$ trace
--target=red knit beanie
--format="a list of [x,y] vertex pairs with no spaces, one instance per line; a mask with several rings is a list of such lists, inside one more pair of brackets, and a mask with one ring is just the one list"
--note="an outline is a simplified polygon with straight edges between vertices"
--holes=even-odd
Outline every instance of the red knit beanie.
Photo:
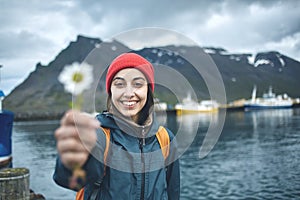
[[113,60],[108,69],[106,77],[106,91],[109,95],[110,93],[110,87],[113,79],[115,75],[116,74],[121,70],[127,68],[135,68],[139,70],[144,74],[147,79],[147,80],[151,87],[152,93],[154,90],[154,70],[152,64],[140,55],[133,53],[124,53],[119,56]]

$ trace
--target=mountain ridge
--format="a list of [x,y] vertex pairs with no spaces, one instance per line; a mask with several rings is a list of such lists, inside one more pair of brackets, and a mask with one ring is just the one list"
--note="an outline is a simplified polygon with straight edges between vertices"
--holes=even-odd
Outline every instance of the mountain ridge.
[[[112,58],[124,52],[133,51],[124,44],[114,40],[109,42],[105,42],[98,38],[92,38],[80,35],[78,35],[76,41],[71,41],[69,45],[57,54],[54,58],[48,65],[44,65],[37,63],[35,70],[5,98],[3,103],[5,108],[14,112],[18,119],[28,119],[59,118],[69,107],[69,103],[72,99],[71,95],[64,92],[63,86],[58,82],[57,78],[64,66],[77,62],[82,62],[95,49],[100,47],[104,50],[101,58],[105,64],[102,66],[108,66]],[[300,93],[296,86],[299,85],[300,81],[296,74],[300,74],[300,65],[299,61],[295,60],[276,51],[261,52],[254,55],[250,53],[230,54],[226,49],[210,47],[202,47],[202,50],[210,56],[215,63],[222,76],[224,83],[228,102],[243,98],[249,98],[254,84],[258,89],[258,95],[267,90],[271,85],[276,93],[286,93],[292,97],[299,97]],[[134,51],[135,52],[145,57],[152,63],[167,65],[177,70],[185,76],[198,91],[197,96],[200,99],[207,99],[210,97],[205,83],[200,76],[196,76],[191,66],[178,55],[180,54],[189,53],[193,56],[199,56],[194,52],[198,52],[200,47],[179,45],[181,46],[170,45],[168,46],[145,48]],[[168,89],[157,86],[156,96],[164,101],[173,104],[181,99],[175,99]],[[105,95],[102,77],[96,92],[98,95]],[[96,108],[105,109],[105,101],[96,101]],[[163,50],[167,47],[169,51]],[[187,95],[182,93],[182,96]]]

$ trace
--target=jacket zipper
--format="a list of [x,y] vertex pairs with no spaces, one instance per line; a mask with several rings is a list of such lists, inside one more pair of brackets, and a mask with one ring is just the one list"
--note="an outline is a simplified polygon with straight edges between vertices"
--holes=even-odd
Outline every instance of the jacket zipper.
[[139,144],[141,153],[142,169],[142,176],[141,185],[142,183],[141,188],[141,200],[144,200],[145,192],[145,160],[143,152],[143,148],[145,144],[145,130],[143,126],[142,133],[142,139],[140,139]]

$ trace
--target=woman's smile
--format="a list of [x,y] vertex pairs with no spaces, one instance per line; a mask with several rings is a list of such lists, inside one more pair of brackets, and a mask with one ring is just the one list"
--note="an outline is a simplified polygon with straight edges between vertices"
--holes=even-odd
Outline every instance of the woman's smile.
[[120,101],[124,106],[129,108],[130,109],[131,109],[139,102],[137,101]]
[[148,91],[147,80],[143,73],[137,69],[131,68],[128,68],[121,70],[114,76],[111,87],[112,101],[113,104],[122,115],[129,117],[135,117],[142,109],[145,105],[147,100],[147,93]]

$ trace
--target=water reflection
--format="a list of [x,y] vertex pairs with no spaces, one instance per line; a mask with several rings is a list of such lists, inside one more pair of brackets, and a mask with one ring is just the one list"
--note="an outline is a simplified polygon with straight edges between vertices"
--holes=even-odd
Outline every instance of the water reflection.
[[157,121],[159,125],[164,126],[168,125],[167,124],[167,113],[165,112],[160,111],[162,112],[157,112],[155,115]]
[[[194,152],[198,149],[199,143],[194,143],[181,159],[183,181],[182,193],[183,199],[272,199],[298,199],[300,194],[299,192],[300,178],[299,166],[300,146],[300,131],[299,127],[300,113],[296,110],[265,110],[267,111],[241,112],[228,113],[223,131],[221,137],[211,153],[205,159],[199,160]],[[195,142],[199,140],[201,133],[196,136]]]
[[[218,113],[196,113],[198,114],[181,115],[177,116],[177,125],[179,126],[178,131],[177,138],[179,145],[179,149],[181,153],[184,153],[189,147],[193,142],[196,136],[199,131],[201,132],[201,135],[207,135],[207,138],[218,139],[213,136],[211,137],[208,132],[209,128],[210,127],[214,127],[214,126],[218,121]],[[213,147],[215,145],[213,144],[208,144]],[[199,148],[201,147],[202,143],[202,142],[200,146],[199,144]],[[205,139],[201,139],[201,142],[202,141]],[[212,147],[207,148],[208,149]]]
[[[217,122],[218,118],[218,113],[214,112],[215,113],[203,113],[191,114],[181,115],[177,116],[177,123],[181,124],[185,127],[193,127],[198,128],[198,126],[204,127],[208,127],[210,123],[214,123]],[[194,129],[191,131],[189,132],[195,131],[195,129]]]
[[28,145],[38,149],[39,147],[46,148],[51,148],[55,147],[54,130],[58,127],[59,123],[59,121],[34,121],[30,122],[15,122],[14,125],[14,131],[20,134],[19,137],[18,137],[14,139],[19,139],[28,141]]
[[260,125],[263,125],[270,128],[288,124],[291,119],[291,117],[293,114],[293,109],[271,109],[269,110],[259,110],[255,111],[247,112],[247,114],[250,114],[252,119],[253,127],[256,131]]
[[[300,199],[300,172],[299,168],[300,162],[300,109],[286,109],[284,110],[271,110],[244,112],[228,112],[221,136],[212,151],[203,159],[199,159],[199,148],[202,144],[205,136],[210,125],[218,124],[221,116],[209,114],[189,115],[180,116],[172,115],[158,117],[160,122],[167,125],[176,135],[183,153],[180,159],[181,167],[181,200],[189,200],[193,199],[202,200],[213,200],[218,199],[225,200],[248,199]],[[74,199],[74,193],[57,186],[52,180],[56,151],[53,133],[59,122],[51,122],[29,122],[15,123],[13,130],[13,154],[15,167],[28,167],[31,172],[31,188],[47,197],[47,200]]]

